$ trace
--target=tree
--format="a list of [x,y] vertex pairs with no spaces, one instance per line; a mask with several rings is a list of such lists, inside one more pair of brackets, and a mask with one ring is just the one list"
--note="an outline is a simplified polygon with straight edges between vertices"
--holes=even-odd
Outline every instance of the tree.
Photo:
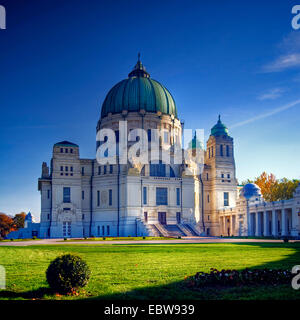
[[14,223],[13,219],[7,215],[3,213],[0,213],[0,236],[3,238],[10,232],[15,230]]
[[292,198],[294,192],[298,185],[300,181],[295,179],[291,180],[284,178],[280,180],[276,179],[275,175],[271,173],[269,174],[264,171],[261,175],[253,180],[248,179],[242,183],[244,185],[248,183],[254,183],[260,187],[263,196],[266,201],[273,201],[286,200]]
[[20,213],[15,215],[13,219],[13,221],[15,225],[16,229],[24,228],[24,224],[26,215],[26,213],[22,212]]
[[266,201],[276,201],[276,193],[275,191],[278,186],[278,182],[276,179],[275,175],[271,173],[272,174],[268,174],[265,172],[264,171],[261,175],[254,180],[254,183],[260,187],[261,191],[263,196]]
[[274,191],[274,196],[276,199],[277,200],[284,200],[291,199],[293,196],[293,194],[299,183],[299,180],[290,180],[286,178],[284,178],[280,180],[275,190]]

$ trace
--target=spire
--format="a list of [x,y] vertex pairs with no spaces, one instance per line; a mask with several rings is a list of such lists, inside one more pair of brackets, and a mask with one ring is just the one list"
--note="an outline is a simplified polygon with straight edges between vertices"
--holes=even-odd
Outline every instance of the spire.
[[218,117],[218,122],[221,122],[221,118],[220,113]]
[[142,77],[149,78],[150,76],[150,74],[148,73],[140,60],[140,51],[138,54],[138,60],[135,66],[132,71],[128,74],[128,77]]

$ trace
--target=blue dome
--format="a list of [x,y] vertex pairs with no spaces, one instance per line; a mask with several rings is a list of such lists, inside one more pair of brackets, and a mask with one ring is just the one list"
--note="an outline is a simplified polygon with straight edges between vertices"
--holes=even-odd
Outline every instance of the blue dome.
[[145,69],[139,59],[136,65],[131,73],[129,73],[128,78],[117,83],[108,93],[102,106],[101,116],[102,118],[106,116],[110,113],[114,114],[121,113],[125,110],[129,112],[132,111],[136,112],[142,110],[155,113],[160,112],[163,114],[172,115],[177,119],[177,110],[175,102],[170,92],[161,84],[158,81],[151,79],[149,74]]
[[261,195],[261,190],[256,184],[252,183],[248,183],[243,187],[241,191],[241,195],[245,197],[248,200],[253,197],[260,197]]
[[31,212],[27,212],[29,213],[25,216],[25,221],[33,222],[32,221],[32,216]]

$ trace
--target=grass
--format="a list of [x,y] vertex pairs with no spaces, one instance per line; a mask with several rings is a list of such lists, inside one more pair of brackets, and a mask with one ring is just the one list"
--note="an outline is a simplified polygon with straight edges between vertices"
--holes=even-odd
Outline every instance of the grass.
[[[241,270],[247,267],[252,268],[278,268],[291,269],[295,265],[300,264],[300,243],[249,243],[185,244],[127,244],[109,245],[79,244],[73,245],[39,245],[22,247],[14,246],[0,246],[0,264],[6,268],[7,286],[6,290],[0,292],[0,299],[109,299],[300,299],[300,290],[296,291],[289,286],[265,287],[221,288],[212,288],[200,290],[192,290],[185,285],[184,278],[199,271],[208,271],[212,267],[219,269],[232,268]],[[45,277],[45,272],[50,261],[64,253],[76,253],[86,260],[92,271],[91,281],[87,287],[82,290],[79,296],[57,296],[49,292]]]
[[93,237],[91,238],[77,238],[73,239],[68,238],[67,240],[62,240],[59,242],[72,241],[70,242],[91,241],[133,241],[152,240],[174,240],[178,238],[170,237]]
[[21,242],[26,241],[37,241],[42,239],[34,238],[29,238],[27,239],[4,239],[0,240],[0,242],[10,242],[15,241],[13,242],[23,241]]

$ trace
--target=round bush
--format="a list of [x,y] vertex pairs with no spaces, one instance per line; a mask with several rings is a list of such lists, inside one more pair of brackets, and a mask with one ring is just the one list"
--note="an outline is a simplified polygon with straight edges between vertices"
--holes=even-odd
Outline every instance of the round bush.
[[66,294],[64,293],[69,293],[79,288],[86,286],[89,280],[90,276],[90,270],[88,266],[84,260],[78,256],[69,254],[68,254],[56,258],[56,259],[51,262],[46,272],[47,281],[50,287],[56,292]]

